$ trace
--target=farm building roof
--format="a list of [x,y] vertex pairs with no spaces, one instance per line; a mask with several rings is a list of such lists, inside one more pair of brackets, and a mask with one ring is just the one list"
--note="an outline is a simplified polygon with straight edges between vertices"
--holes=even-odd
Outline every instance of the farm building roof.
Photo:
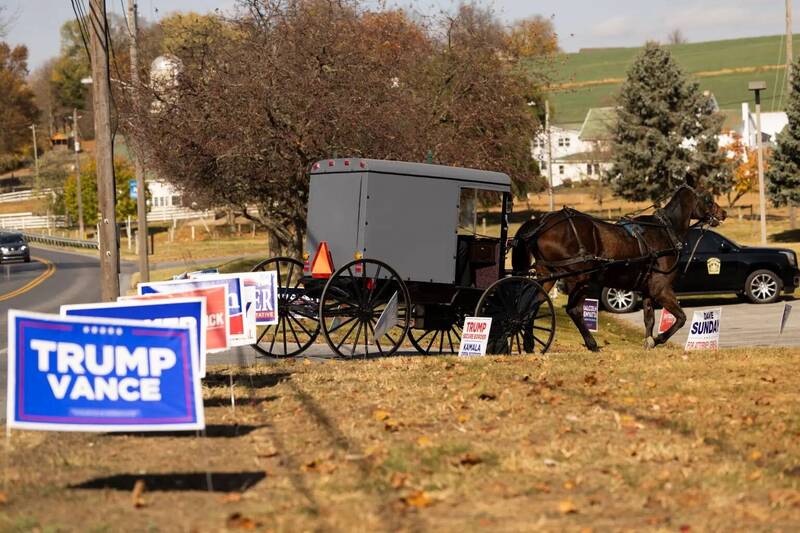
[[603,107],[599,108],[591,108],[588,112],[579,133],[580,140],[587,141],[609,140],[611,135],[611,128],[616,120],[616,111],[614,107]]
[[503,173],[474,169],[419,163],[397,161],[355,158],[351,159],[340,158],[320,161],[312,167],[311,174],[337,174],[345,172],[375,172],[389,174],[407,175],[443,179],[483,183],[509,187],[511,182],[509,176]]

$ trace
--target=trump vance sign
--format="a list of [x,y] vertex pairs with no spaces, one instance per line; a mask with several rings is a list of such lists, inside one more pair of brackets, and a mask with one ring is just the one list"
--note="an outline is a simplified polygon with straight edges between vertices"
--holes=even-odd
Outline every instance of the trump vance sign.
[[64,317],[11,310],[8,316],[8,356],[7,423],[10,428],[76,431],[147,431],[204,429],[204,419],[195,332],[188,326],[165,326],[138,321],[81,317]]

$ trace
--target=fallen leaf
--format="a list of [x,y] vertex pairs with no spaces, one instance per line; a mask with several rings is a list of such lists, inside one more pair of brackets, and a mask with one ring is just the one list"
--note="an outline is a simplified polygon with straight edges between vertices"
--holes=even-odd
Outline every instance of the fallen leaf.
[[457,458],[456,464],[464,466],[472,466],[477,465],[483,462],[483,460],[480,456],[470,453],[466,453]]
[[749,455],[749,459],[754,462],[755,462],[762,458],[762,454],[761,452],[757,450],[753,450]]
[[143,496],[145,489],[145,483],[143,479],[139,479],[135,482],[132,494],[132,503],[135,508],[141,508],[147,506]]
[[393,488],[398,489],[406,486],[408,481],[410,477],[410,474],[405,472],[394,472],[391,477],[390,483]]
[[401,425],[399,421],[395,419],[389,418],[384,421],[384,428],[386,431],[395,432],[399,430]]
[[421,447],[429,447],[433,445],[431,439],[424,435],[419,437],[416,440],[417,445]]
[[424,508],[429,506],[433,503],[433,499],[424,491],[420,490],[419,491],[415,491],[401,498],[401,501],[408,506],[418,508]]
[[563,488],[570,491],[574,490],[576,485],[573,481],[568,480],[563,483]]
[[221,499],[222,503],[235,503],[241,501],[242,497],[241,493],[238,493],[235,492],[224,495]]
[[389,412],[382,410],[378,409],[372,412],[374,413],[372,414],[373,418],[377,421],[383,421],[387,419],[391,416]]
[[468,414],[463,414],[459,415],[457,419],[458,419],[459,423],[463,423],[462,424],[470,420],[470,415]]
[[533,486],[533,489],[537,491],[542,493],[549,494],[551,491],[551,487],[546,483],[538,483]]
[[496,399],[496,394],[487,392],[483,392],[477,397],[481,400],[487,401],[491,401]]
[[573,514],[578,512],[577,508],[572,500],[561,500],[558,505],[559,511],[563,514]]
[[237,512],[229,515],[226,521],[226,527],[228,528],[248,530],[253,530],[257,529],[261,524],[248,517],[243,516],[242,514]]
[[6,493],[1,491],[0,492],[0,505],[3,505],[7,503],[8,501],[8,497]]
[[587,374],[584,378],[584,383],[587,385],[592,386],[597,385],[598,381],[597,377],[592,372],[591,374]]
[[752,481],[756,481],[762,477],[762,472],[759,470],[755,470],[748,476],[748,480]]
[[558,465],[557,461],[554,460],[550,458],[545,458],[543,461],[545,465],[546,466],[550,467],[554,467]]
[[332,463],[323,461],[319,459],[315,459],[301,465],[301,470],[308,473],[312,473],[329,474],[336,470],[337,466]]

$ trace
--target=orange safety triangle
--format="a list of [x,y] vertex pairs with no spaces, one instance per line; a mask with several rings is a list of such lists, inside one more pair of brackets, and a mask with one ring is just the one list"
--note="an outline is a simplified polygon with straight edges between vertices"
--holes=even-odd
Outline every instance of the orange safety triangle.
[[311,273],[313,278],[329,278],[333,272],[333,263],[331,254],[328,245],[326,241],[321,241],[319,245],[311,266]]

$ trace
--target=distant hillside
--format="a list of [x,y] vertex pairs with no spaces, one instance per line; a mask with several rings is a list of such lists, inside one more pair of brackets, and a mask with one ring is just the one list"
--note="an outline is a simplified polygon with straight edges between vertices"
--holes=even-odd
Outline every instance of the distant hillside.
[[[700,83],[701,88],[711,90],[715,95],[722,109],[738,110],[742,102],[752,98],[747,89],[747,82],[757,79],[766,81],[769,89],[762,95],[764,110],[778,110],[785,86],[784,69],[785,48],[781,35],[674,45],[669,46],[675,57],[684,70]],[[550,95],[555,123],[572,123],[582,121],[588,108],[613,105],[615,95],[632,61],[641,50],[637,48],[601,48],[583,49],[579,52],[561,56],[557,63],[555,86]],[[778,91],[776,100],[775,95],[776,86]]]

